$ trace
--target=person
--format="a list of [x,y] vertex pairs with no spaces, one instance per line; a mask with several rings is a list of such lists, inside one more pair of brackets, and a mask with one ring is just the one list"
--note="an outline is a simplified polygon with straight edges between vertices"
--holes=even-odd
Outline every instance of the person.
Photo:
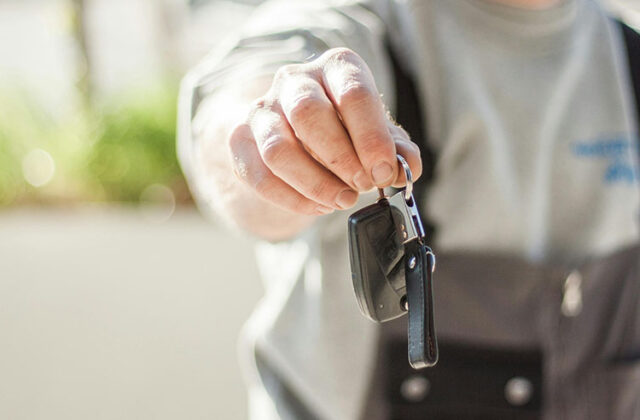
[[[312,0],[300,2],[272,0],[261,6],[246,24],[185,77],[181,92],[179,154],[186,175],[201,209],[258,238],[255,252],[268,291],[243,332],[252,419],[379,419],[466,418],[623,419],[640,418],[640,243],[637,142],[638,122],[621,27],[593,0]],[[441,359],[437,367],[413,372],[406,361],[406,319],[376,326],[359,313],[351,286],[346,219],[358,207],[375,202],[375,188],[401,187],[405,181],[396,161],[396,152],[405,157],[415,178],[425,173],[416,186],[423,217],[435,228],[428,239],[438,258],[435,276],[435,307]],[[400,112],[413,116],[410,136],[391,116]]]

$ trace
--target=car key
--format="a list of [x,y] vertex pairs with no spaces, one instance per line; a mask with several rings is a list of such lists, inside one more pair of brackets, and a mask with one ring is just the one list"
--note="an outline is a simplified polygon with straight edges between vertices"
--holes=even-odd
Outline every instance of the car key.
[[424,231],[412,192],[413,185],[410,168],[402,156],[398,155],[398,159],[405,172],[408,186],[390,197],[385,196],[383,190],[379,190],[380,196],[377,202],[358,211],[349,217],[349,246],[353,285],[361,313],[375,322],[385,322],[399,317],[408,312],[409,364],[416,369],[435,365],[438,353],[433,311],[432,277],[435,266],[435,256],[426,244]]

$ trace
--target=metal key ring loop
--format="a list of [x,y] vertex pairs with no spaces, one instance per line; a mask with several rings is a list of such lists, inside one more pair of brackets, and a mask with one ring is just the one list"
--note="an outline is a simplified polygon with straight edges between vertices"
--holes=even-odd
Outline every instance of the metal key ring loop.
[[409,166],[407,162],[401,155],[397,154],[397,158],[402,166],[405,173],[406,181],[405,195],[405,200],[408,202],[411,198],[413,190],[413,183],[412,174]]

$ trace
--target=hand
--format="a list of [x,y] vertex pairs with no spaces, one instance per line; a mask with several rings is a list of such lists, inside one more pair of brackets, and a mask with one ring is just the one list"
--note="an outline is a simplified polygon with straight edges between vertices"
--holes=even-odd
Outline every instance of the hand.
[[235,175],[266,201],[294,213],[308,215],[328,214],[335,209],[345,209],[354,205],[360,192],[368,191],[374,187],[404,186],[404,173],[397,163],[396,153],[401,154],[409,164],[415,180],[421,175],[422,169],[419,150],[403,129],[395,125],[387,114],[368,66],[355,52],[344,48],[330,49],[312,62],[284,66],[279,69],[268,92],[253,103],[246,119],[232,130],[228,143]]

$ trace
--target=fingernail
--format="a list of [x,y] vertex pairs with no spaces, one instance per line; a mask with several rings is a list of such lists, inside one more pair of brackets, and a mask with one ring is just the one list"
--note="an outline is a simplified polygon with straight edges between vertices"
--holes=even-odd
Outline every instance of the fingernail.
[[393,170],[391,165],[386,162],[380,162],[374,166],[372,170],[372,177],[375,183],[379,186],[385,185],[390,182],[393,174]]
[[316,211],[322,214],[329,214],[333,212],[334,210],[333,208],[327,207],[320,205],[316,208]]
[[353,182],[357,189],[361,192],[365,192],[370,190],[374,187],[369,178],[366,174],[364,170],[360,170],[353,178]]
[[345,209],[353,206],[356,202],[359,194],[352,190],[348,189],[343,191],[339,194],[337,198],[336,203],[340,208]]

